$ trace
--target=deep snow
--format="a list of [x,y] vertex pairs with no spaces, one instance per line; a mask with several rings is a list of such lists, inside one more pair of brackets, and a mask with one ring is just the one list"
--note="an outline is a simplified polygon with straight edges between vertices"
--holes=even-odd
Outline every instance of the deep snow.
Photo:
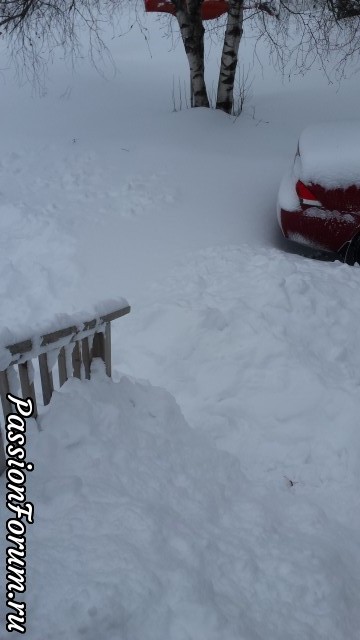
[[345,188],[353,184],[359,185],[360,162],[358,151],[360,143],[360,120],[336,123],[332,122],[319,124],[307,127],[301,134],[299,141],[299,148],[301,159],[301,169],[299,177],[306,183],[312,182],[328,188]]
[[[157,23],[152,19],[152,59],[142,39],[134,33],[111,43],[120,72],[106,81],[83,63],[76,77],[57,63],[45,97],[31,97],[29,87],[16,88],[8,71],[2,78],[1,120],[5,123],[0,154],[0,250],[2,338],[53,323],[55,315],[93,309],[98,301],[125,296],[132,306],[132,314],[113,325],[114,385],[98,376],[90,383],[68,382],[39,420],[42,432],[29,423],[29,458],[36,463],[27,492],[36,505],[36,521],[28,530],[28,637],[32,640],[216,639],[273,640],[357,640],[360,623],[359,456],[359,267],[306,260],[281,239],[276,220],[276,194],[283,171],[292,163],[301,129],[314,121],[356,117],[358,78],[349,81],[337,92],[315,71],[284,86],[268,67],[257,71],[252,107],[238,120],[208,110],[172,112],[172,78],[187,72],[182,49],[168,53],[168,43],[160,38]],[[216,76],[215,48],[210,51],[210,75]],[[5,486],[0,480],[0,499],[3,506]],[[2,532],[6,513],[1,507]],[[1,619],[5,611],[1,592]]]
[[332,518],[330,525],[324,506],[311,499],[305,485],[290,490],[283,481],[274,486],[248,479],[237,456],[216,450],[207,436],[189,428],[173,398],[165,390],[123,379],[116,386],[101,377],[90,382],[71,381],[53,400],[50,408],[41,421],[42,433],[37,433],[33,424],[29,424],[28,460],[35,461],[36,471],[29,475],[28,495],[36,499],[36,523],[28,528],[28,637],[55,640],[62,638],[156,640],[160,638],[255,639],[261,638],[328,639],[351,636],[360,623],[357,597],[360,587],[358,540],[353,530]]

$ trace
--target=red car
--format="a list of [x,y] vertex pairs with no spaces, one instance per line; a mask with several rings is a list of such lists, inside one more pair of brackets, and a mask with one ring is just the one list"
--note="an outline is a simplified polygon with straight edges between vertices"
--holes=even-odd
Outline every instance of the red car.
[[278,196],[278,221],[285,237],[303,245],[337,254],[341,259],[349,264],[360,263],[360,121],[328,123],[311,126],[305,129],[300,137],[297,151],[292,169],[283,177]]

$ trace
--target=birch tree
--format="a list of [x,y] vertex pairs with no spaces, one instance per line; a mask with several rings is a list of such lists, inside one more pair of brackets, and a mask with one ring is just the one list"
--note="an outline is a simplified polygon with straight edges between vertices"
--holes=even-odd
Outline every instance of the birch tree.
[[204,36],[205,30],[201,16],[201,7],[204,0],[174,0],[176,11],[176,16],[189,65],[193,100],[193,106],[198,107],[209,107],[209,102],[206,87],[204,74],[205,70],[204,59]]
[[277,17],[276,8],[269,2],[256,2],[249,4],[242,0],[228,0],[229,8],[228,12],[221,59],[217,96],[216,108],[224,111],[227,113],[231,113],[233,107],[234,95],[234,86],[236,73],[238,62],[238,55],[240,43],[244,29],[244,19],[245,11],[253,11],[255,15],[258,13],[264,13],[273,18]]
[[222,53],[217,94],[216,108],[231,114],[233,103],[233,97],[235,77],[238,61],[238,53],[240,43],[243,33],[244,4],[243,0],[230,0]]
[[[281,70],[289,69],[293,72],[305,72],[315,64],[320,65],[330,80],[343,77],[348,64],[360,59],[360,0],[228,0],[228,13],[222,20],[211,22],[209,29],[216,32],[223,43],[217,92],[216,108],[231,114],[234,98],[234,82],[239,59],[239,48],[245,28],[253,35],[255,43],[261,40],[267,44],[270,60]],[[108,51],[101,37],[103,22],[113,22],[116,13],[124,9],[136,11],[144,0],[0,0],[0,37],[8,42],[10,50],[28,77],[36,78],[58,47],[75,58],[81,53],[80,31],[85,29],[89,32],[90,56],[95,64]],[[164,0],[172,5],[190,69],[194,107],[209,107],[209,102],[205,80],[204,41],[206,32],[202,17],[202,7],[205,0]],[[137,10],[136,20],[139,24],[139,15]]]
[[[255,42],[263,41],[267,44],[270,58],[275,66],[282,72],[288,69],[293,73],[305,73],[315,64],[320,66],[330,81],[342,79],[347,65],[359,59],[360,55],[360,0],[270,0],[266,1],[246,0],[228,0],[228,12],[225,21],[209,26],[212,31],[217,30],[223,42],[217,93],[216,108],[231,114],[234,100],[234,85],[239,56],[239,48],[245,27],[255,36]],[[199,36],[198,46],[193,46],[192,51],[197,51],[197,67],[200,71],[197,77],[201,90],[199,94],[201,100],[195,99],[194,106],[208,106],[204,76],[204,35],[202,29],[193,30],[194,37]],[[190,25],[195,14],[190,11],[190,5],[196,5],[196,18],[198,25],[202,0],[172,0],[176,6],[185,8],[187,29]],[[176,14],[191,69],[192,67],[186,45],[186,38],[178,10]],[[191,71],[192,82],[194,77]]]
[[[253,16],[263,12],[273,17],[277,15],[272,6],[272,0],[261,2],[245,2],[245,0],[228,0],[228,9],[219,77],[216,108],[231,114],[233,103],[234,84],[238,59],[238,51],[243,32],[244,12],[252,12]],[[194,107],[209,107],[209,102],[205,83],[204,46],[204,39],[205,29],[201,16],[201,10],[204,0],[172,0],[176,10],[175,14],[189,64],[191,81],[191,87]],[[217,23],[214,28],[220,31],[222,27]]]
[[352,18],[360,16],[360,4],[359,0],[329,0],[329,7],[335,17],[340,20],[348,18]]

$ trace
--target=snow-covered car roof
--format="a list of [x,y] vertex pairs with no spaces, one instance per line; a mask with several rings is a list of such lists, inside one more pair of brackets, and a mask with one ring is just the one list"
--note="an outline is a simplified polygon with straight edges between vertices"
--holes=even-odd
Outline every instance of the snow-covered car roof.
[[360,186],[360,119],[351,121],[340,121],[317,124],[309,126],[301,133],[299,141],[300,162],[296,163],[296,169],[297,177],[305,183],[319,184],[327,188],[344,188],[354,185]]

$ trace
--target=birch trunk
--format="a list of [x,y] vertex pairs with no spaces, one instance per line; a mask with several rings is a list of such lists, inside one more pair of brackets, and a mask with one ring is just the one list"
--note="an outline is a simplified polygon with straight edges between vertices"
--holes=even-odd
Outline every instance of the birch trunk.
[[224,40],[219,78],[216,108],[224,111],[227,113],[231,113],[233,105],[233,96],[235,77],[238,60],[238,52],[241,39],[243,32],[243,24],[244,0],[229,0],[229,7],[226,30]]
[[188,2],[182,2],[177,7],[176,16],[178,21],[185,50],[189,64],[194,107],[209,107],[209,102],[207,94],[204,73],[204,29],[201,16],[201,6],[202,2],[198,0],[188,0]]

